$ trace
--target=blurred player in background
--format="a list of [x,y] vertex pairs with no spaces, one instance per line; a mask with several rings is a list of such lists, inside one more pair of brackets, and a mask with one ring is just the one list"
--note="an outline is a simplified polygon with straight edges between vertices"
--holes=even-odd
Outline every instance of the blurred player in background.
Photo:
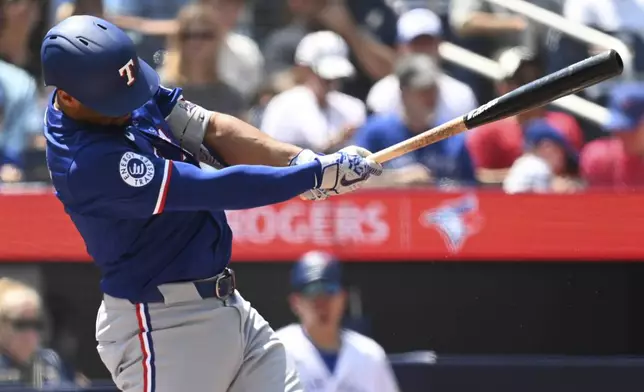
[[42,303],[40,296],[34,289],[20,282],[3,277],[0,281],[0,386],[11,384],[37,388],[46,387],[60,387],[73,385],[59,356],[53,350],[40,348],[41,336],[44,326]]
[[299,320],[299,324],[292,324],[277,331],[278,336],[284,344],[288,353],[293,359],[300,376],[300,380],[306,392],[322,391],[329,392],[397,392],[398,388],[396,380],[383,348],[373,340],[356,332],[343,329],[341,324],[347,301],[347,294],[342,283],[341,268],[339,262],[325,252],[312,251],[305,254],[293,268],[291,276],[292,293],[289,298],[291,308]]

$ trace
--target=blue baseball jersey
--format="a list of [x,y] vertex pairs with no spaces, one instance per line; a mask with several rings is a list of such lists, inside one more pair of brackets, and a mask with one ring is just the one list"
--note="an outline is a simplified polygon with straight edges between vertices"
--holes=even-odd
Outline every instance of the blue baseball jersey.
[[[391,168],[399,168],[416,163],[422,164],[432,172],[433,177],[439,180],[444,179],[454,180],[464,184],[476,182],[473,163],[465,142],[465,135],[459,134],[404,155],[389,162],[385,166]],[[405,124],[399,114],[382,114],[371,117],[364,126],[356,132],[354,143],[371,151],[378,151],[408,139],[416,135]]]
[[[127,126],[98,126],[76,122],[54,107],[54,94],[50,99],[45,120],[45,135],[47,139],[47,161],[56,193],[84,240],[88,251],[102,272],[101,289],[110,296],[144,302],[158,293],[157,286],[161,284],[209,278],[221,272],[229,262],[232,244],[232,234],[227,222],[224,209],[250,208],[286,200],[314,186],[321,165],[313,163],[296,168],[270,168],[262,166],[237,166],[212,173],[201,170],[197,159],[182,148],[165,120],[176,105],[192,105],[181,97],[181,89],[172,90],[161,87],[155,96],[142,107],[133,112],[131,120]],[[276,188],[287,189],[277,193]]]

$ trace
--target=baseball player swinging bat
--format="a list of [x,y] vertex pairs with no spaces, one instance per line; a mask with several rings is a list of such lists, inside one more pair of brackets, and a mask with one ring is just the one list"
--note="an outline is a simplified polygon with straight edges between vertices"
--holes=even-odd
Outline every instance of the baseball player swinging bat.
[[623,67],[622,60],[617,52],[612,49],[569,66],[559,71],[543,77],[495,99],[460,117],[370,155],[369,159],[382,163],[386,162],[449,137],[473,128],[505,118],[549,103],[566,95],[573,94],[622,73]]

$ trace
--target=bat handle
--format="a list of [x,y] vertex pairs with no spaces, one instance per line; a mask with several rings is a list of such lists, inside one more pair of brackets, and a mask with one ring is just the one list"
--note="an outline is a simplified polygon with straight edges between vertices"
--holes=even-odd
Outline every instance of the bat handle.
[[379,151],[369,156],[369,159],[373,160],[381,164],[401,156],[405,154],[419,149],[465,131],[468,129],[464,122],[463,118],[456,118],[446,123],[419,134],[413,137]]

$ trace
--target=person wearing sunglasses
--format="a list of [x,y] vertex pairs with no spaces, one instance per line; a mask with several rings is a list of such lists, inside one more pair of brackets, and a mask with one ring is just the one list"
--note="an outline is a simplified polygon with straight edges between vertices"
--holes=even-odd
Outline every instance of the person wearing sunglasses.
[[223,33],[220,27],[220,16],[214,8],[207,4],[194,3],[182,8],[177,19],[179,27],[176,33],[169,38],[168,46],[169,50],[162,60],[163,64],[159,72],[163,85],[172,87],[181,86],[186,96],[190,96],[192,102],[210,110],[235,116],[245,118],[248,107],[241,93],[223,81],[218,78],[218,62],[217,57],[223,42]]
[[376,341],[355,331],[343,328],[342,323],[347,301],[347,293],[343,284],[340,263],[329,253],[318,251],[310,251],[303,255],[291,270],[292,293],[289,297],[289,303],[300,323],[289,325],[277,331],[277,335],[283,343],[289,356],[295,364],[305,391],[325,391],[330,392],[343,391],[398,392],[397,382],[384,350]]
[[32,288],[18,281],[2,277],[0,281],[0,386],[8,384],[16,384],[36,388],[47,386],[54,386],[59,387],[73,385],[58,354],[52,350],[41,348],[42,333],[44,329],[42,302],[38,293]]

